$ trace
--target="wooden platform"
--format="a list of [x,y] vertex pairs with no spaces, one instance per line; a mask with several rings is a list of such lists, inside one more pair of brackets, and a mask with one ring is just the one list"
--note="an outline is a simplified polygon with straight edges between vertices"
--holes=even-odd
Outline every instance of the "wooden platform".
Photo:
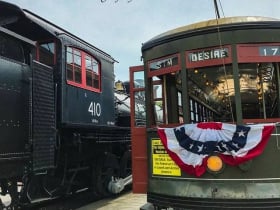
[[106,199],[99,201],[93,203],[78,209],[79,210],[140,210],[141,206],[143,206],[146,202],[147,204],[147,195],[145,194],[137,194],[130,192],[129,192],[119,196],[120,197]]

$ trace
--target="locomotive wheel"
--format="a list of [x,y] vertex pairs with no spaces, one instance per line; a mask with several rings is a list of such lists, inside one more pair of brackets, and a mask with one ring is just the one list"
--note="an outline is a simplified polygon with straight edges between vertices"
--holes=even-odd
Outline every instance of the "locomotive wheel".
[[118,177],[118,173],[119,167],[118,162],[115,156],[111,154],[109,154],[102,158],[98,159],[98,161],[97,161],[94,173],[93,182],[94,180],[95,192],[96,192],[98,196],[105,197],[112,195],[112,194],[113,193],[109,192],[108,187],[109,182],[111,181],[113,177]]

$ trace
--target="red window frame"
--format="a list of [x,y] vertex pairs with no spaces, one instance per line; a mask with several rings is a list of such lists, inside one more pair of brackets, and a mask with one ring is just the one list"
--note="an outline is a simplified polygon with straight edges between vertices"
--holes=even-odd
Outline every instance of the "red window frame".
[[[66,81],[68,85],[70,85],[95,92],[101,92],[101,65],[100,63],[95,57],[84,51],[76,48],[75,47],[67,46],[66,49]],[[80,66],[75,63],[75,55],[79,55],[78,54],[80,55],[80,62],[81,82],[75,81],[75,72],[79,67]],[[89,61],[90,59],[91,64],[91,68],[87,68],[87,63],[85,62]],[[72,58],[70,62],[69,61],[69,55],[71,55],[69,49],[73,50],[72,51]],[[73,74],[71,78],[67,77],[70,71],[72,71],[72,75]],[[68,65],[72,65],[72,70],[71,70],[69,71]],[[91,84],[93,85],[89,85],[88,81],[91,79]],[[92,66],[97,65],[97,68]]]

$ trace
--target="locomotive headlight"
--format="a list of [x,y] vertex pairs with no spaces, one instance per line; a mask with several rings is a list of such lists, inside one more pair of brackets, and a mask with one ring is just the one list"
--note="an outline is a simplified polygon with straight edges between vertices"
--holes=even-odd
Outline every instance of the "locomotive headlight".
[[220,172],[223,168],[223,162],[219,156],[215,155],[211,156],[210,155],[208,159],[207,160],[207,167],[209,171],[209,172],[213,172],[215,173]]

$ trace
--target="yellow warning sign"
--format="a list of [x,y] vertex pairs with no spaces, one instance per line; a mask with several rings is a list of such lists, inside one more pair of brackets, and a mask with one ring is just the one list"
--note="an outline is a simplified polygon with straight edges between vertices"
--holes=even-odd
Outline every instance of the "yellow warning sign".
[[153,175],[157,175],[176,176],[181,176],[181,171],[179,167],[176,164],[170,157],[167,153],[160,139],[152,139],[152,161]]

